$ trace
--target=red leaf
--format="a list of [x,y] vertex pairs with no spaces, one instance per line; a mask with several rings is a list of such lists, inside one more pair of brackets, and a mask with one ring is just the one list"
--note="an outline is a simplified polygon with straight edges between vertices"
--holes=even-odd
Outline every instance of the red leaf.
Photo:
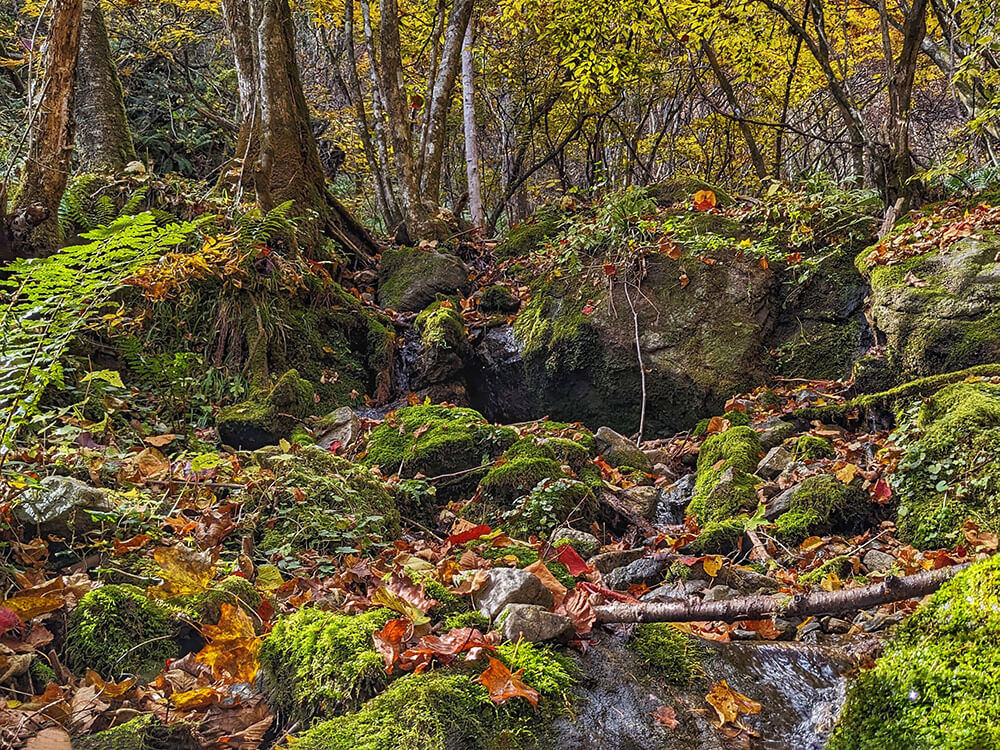
[[887,482],[883,479],[879,479],[872,488],[871,493],[872,498],[879,504],[886,504],[892,496],[892,491]]
[[576,577],[583,575],[590,570],[589,566],[570,544],[565,544],[558,547],[559,552],[554,559],[566,566],[570,574]]
[[460,545],[491,533],[492,530],[490,526],[484,524],[471,527],[459,533],[451,535],[446,539],[446,543],[453,545]]
[[603,270],[606,275],[610,277],[616,275],[617,271],[616,265],[612,263],[607,263],[603,265]]
[[676,729],[679,725],[677,718],[676,712],[672,707],[663,705],[659,707],[652,715],[657,724],[671,730]]
[[18,615],[12,610],[6,607],[0,606],[0,635],[14,629],[23,630],[25,624]]
[[391,672],[393,666],[399,658],[404,643],[412,636],[413,628],[412,622],[406,617],[391,620],[380,630],[373,632],[373,639],[376,651],[383,657],[387,673]]
[[525,684],[521,679],[523,668],[512,674],[504,664],[491,656],[489,666],[481,675],[479,680],[489,691],[491,700],[496,704],[501,705],[514,697],[522,697],[528,700],[536,708],[539,700],[539,692]]
[[594,311],[594,306],[589,303],[582,308],[582,313],[585,315],[591,315]]

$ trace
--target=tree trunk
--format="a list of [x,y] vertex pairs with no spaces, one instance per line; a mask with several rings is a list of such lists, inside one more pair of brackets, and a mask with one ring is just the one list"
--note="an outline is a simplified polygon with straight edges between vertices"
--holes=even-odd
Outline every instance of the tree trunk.
[[485,231],[485,217],[482,199],[482,190],[479,166],[479,153],[478,132],[476,120],[473,56],[472,54],[474,41],[473,30],[474,20],[470,17],[466,32],[462,53],[462,73],[463,113],[466,169],[470,212],[473,226],[481,237]]
[[77,158],[82,171],[114,174],[121,171],[128,162],[135,160],[136,155],[127,120],[122,88],[111,52],[106,25],[99,0],[83,0],[75,106]]
[[244,190],[253,189],[254,165],[259,157],[259,143],[260,125],[256,47],[256,35],[251,23],[250,8],[246,0],[221,0],[221,7],[229,38],[234,60],[239,98],[239,118],[240,128],[237,138],[235,156],[221,172],[218,186],[229,190],[238,202]]
[[787,596],[776,595],[772,596],[758,595],[708,602],[695,598],[674,602],[638,603],[612,603],[595,607],[598,623],[625,622],[685,622],[757,620],[773,616],[802,617],[861,610],[887,603],[921,597],[931,593],[971,564],[966,563],[898,578],[890,577],[882,582],[861,588]]
[[61,0],[53,4],[53,13],[44,55],[44,72],[38,92],[31,92],[30,101],[38,110],[30,131],[27,155],[16,203],[11,213],[15,254],[20,256],[52,253],[60,247],[62,239],[58,221],[58,207],[68,180],[73,140],[73,113],[82,8],[82,0]]

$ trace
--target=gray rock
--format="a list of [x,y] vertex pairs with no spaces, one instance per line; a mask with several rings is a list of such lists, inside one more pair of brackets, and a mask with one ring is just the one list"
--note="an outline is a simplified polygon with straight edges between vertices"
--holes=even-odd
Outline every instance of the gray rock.
[[817,620],[813,620],[797,628],[796,641],[814,642],[822,630],[821,623]]
[[863,565],[867,568],[870,573],[882,573],[887,572],[897,564],[897,559],[890,554],[877,550],[873,549],[865,552],[862,558]]
[[388,250],[383,253],[379,274],[379,288],[378,297],[380,305],[399,311],[410,312],[419,312],[435,300],[438,294],[465,294],[470,288],[468,277],[469,269],[457,256],[411,248],[402,248],[397,250]]
[[601,426],[595,434],[595,440],[598,451],[602,454],[607,463],[614,467],[628,466],[645,471],[650,471],[652,467],[650,460],[633,442],[606,426]]
[[776,479],[794,460],[793,453],[780,446],[776,446],[771,448],[759,464],[756,472],[758,475],[767,479]]
[[327,451],[335,442],[345,448],[353,444],[360,434],[361,426],[360,421],[351,408],[345,406],[338,409],[323,418],[320,424],[321,435],[316,442],[317,446]]
[[689,597],[683,584],[679,582],[671,585],[662,585],[643,594],[639,597],[641,601],[662,603],[672,601],[682,601]]
[[473,604],[482,615],[493,620],[501,613],[508,604],[535,604],[550,609],[554,604],[553,593],[546,588],[538,577],[526,571],[510,568],[495,568],[488,572],[486,583],[473,595]]
[[[733,485],[739,480],[732,465],[724,471],[710,491],[707,502],[708,506],[714,501],[716,497],[721,498],[723,502],[730,502],[729,498],[739,496],[739,490],[734,490]],[[755,498],[753,506],[742,507],[742,510],[750,512],[758,506]]]
[[729,633],[731,639],[738,641],[748,641],[761,640],[762,636],[757,631],[744,629],[740,628],[736,628]]
[[19,522],[38,529],[42,535],[70,537],[75,533],[86,533],[100,526],[91,518],[90,513],[108,513],[114,509],[107,490],[96,488],[71,477],[50,476],[41,480],[41,486],[26,491],[19,502],[14,506],[13,515]]
[[825,617],[820,621],[825,632],[833,634],[845,634],[851,629],[852,623],[842,619],[834,617]]
[[644,556],[646,551],[640,547],[635,549],[610,551],[598,554],[589,560],[589,563],[599,572],[603,575],[607,575],[617,568],[627,565],[636,560]]
[[765,510],[765,518],[769,521],[773,521],[790,509],[791,501],[796,489],[797,485],[786,490],[772,498],[768,501]]
[[683,522],[686,509],[694,495],[696,476],[693,472],[680,478],[671,487],[661,492],[659,503],[656,512],[657,522],[661,525],[676,525]]
[[574,623],[569,617],[551,612],[539,605],[529,604],[508,604],[501,613],[500,618],[502,622],[501,631],[505,640],[514,641],[521,639],[532,642],[539,642],[562,639],[573,635],[575,631]]
[[737,595],[738,592],[727,586],[721,585],[715,585],[704,592],[703,600],[706,602],[720,601],[732,598]]
[[794,461],[785,468],[779,478],[779,481],[789,478],[796,473],[800,474],[809,468],[807,464],[799,461]]
[[795,433],[795,428],[793,424],[784,421],[777,417],[771,417],[755,427],[758,431],[758,435],[763,449],[768,450],[779,445],[786,439]]
[[605,585],[614,590],[623,590],[634,584],[652,585],[658,583],[662,578],[663,571],[667,565],[665,561],[645,557],[634,561],[627,565],[615,569],[604,578]]
[[551,537],[551,541],[553,545],[558,545],[560,541],[564,540],[570,542],[579,555],[585,559],[592,557],[600,548],[600,542],[594,535],[568,527],[560,527],[554,531]]
[[653,518],[662,497],[662,491],[658,488],[654,486],[632,486],[623,491],[623,498],[633,509],[637,515],[650,520]]
[[797,623],[788,619],[780,618],[776,618],[774,621],[774,628],[782,633],[780,640],[792,640],[795,638],[797,631]]

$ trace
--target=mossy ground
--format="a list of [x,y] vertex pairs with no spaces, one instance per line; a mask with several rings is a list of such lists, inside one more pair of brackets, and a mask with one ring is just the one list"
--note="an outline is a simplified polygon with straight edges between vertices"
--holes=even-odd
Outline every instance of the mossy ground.
[[699,673],[700,653],[692,638],[667,623],[640,624],[636,629],[635,634],[628,646],[651,672],[668,684],[680,687],[687,687]]
[[331,716],[356,707],[389,684],[382,657],[374,650],[372,634],[396,615],[389,609],[377,609],[358,615],[340,615],[313,608],[303,608],[290,616],[280,619],[262,642],[259,656],[266,694],[274,707],[298,720],[304,720],[317,716]]
[[126,676],[136,675],[147,679],[159,673],[167,660],[178,656],[178,648],[175,642],[171,608],[161,602],[147,598],[143,591],[130,584],[104,586],[87,593],[71,613],[65,641],[66,664],[74,671],[81,674],[88,668],[95,670],[104,678],[118,680]]
[[76,750],[194,750],[200,746],[191,733],[191,726],[183,722],[164,725],[154,714],[144,714],[119,725],[95,734],[73,738],[72,747]]
[[217,423],[221,432],[237,432],[250,429],[266,433],[274,440],[291,435],[297,424],[313,413],[315,408],[314,391],[312,384],[299,376],[298,370],[289,369],[270,388],[256,391],[248,400],[218,410]]
[[995,647],[1000,633],[1000,558],[995,557],[970,568],[945,585],[901,627],[873,669],[863,673],[850,688],[842,717],[829,743],[828,750],[910,750],[914,748],[941,750],[977,750],[1000,747],[1000,651]]

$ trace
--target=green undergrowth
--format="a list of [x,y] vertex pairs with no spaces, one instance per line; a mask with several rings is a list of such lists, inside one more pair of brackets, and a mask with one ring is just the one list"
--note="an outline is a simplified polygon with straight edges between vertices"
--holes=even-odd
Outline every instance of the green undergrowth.
[[1000,558],[994,557],[963,572],[942,587],[932,598],[900,627],[873,669],[864,672],[851,686],[841,719],[826,750],[981,750],[1000,746],[1000,651],[995,647],[1000,633]]
[[185,722],[176,722],[168,725],[164,724],[153,714],[143,714],[117,726],[91,735],[74,738],[72,744],[73,750],[195,750],[201,746],[194,738],[191,731],[192,726]]
[[316,716],[331,716],[356,708],[387,685],[389,681],[382,658],[374,649],[372,634],[396,616],[391,610],[381,608],[357,615],[341,615],[307,607],[279,620],[262,642],[259,655],[264,691],[271,705],[296,720],[303,721]]
[[701,654],[693,639],[668,623],[650,623],[638,625],[634,638],[629,642],[628,647],[650,671],[668,684],[680,687],[686,687],[691,684],[700,672]]

